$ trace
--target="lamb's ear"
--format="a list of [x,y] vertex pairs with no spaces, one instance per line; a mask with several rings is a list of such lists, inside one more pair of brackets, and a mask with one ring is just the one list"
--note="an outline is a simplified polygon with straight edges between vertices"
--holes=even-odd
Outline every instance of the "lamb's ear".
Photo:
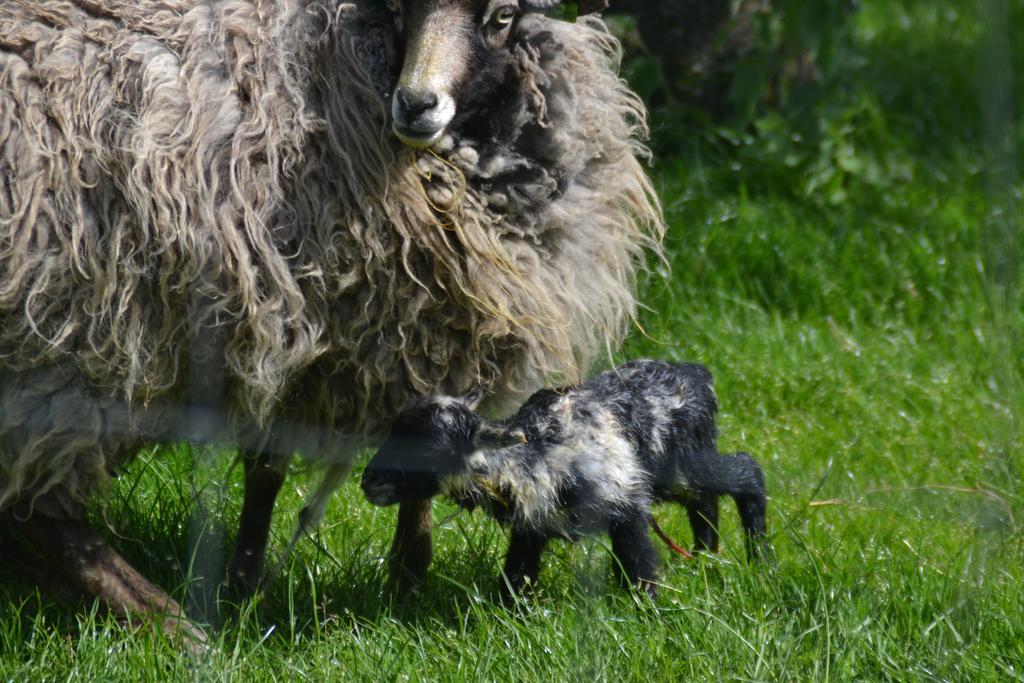
[[471,390],[466,394],[457,400],[471,410],[475,410],[480,404],[486,396],[486,390],[481,386],[477,386]]
[[476,449],[492,450],[527,443],[526,434],[520,429],[507,429],[503,427],[490,425],[482,425],[473,436],[473,444]]

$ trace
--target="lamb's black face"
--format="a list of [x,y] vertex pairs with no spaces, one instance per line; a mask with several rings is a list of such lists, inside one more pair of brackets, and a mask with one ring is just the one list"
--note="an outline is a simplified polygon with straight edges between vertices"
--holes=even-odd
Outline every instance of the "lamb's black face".
[[398,138],[410,146],[427,147],[438,142],[457,115],[462,119],[482,101],[487,101],[499,90],[506,79],[511,57],[510,47],[518,20],[522,13],[531,9],[530,2],[516,0],[384,0],[394,14],[404,54],[402,68],[392,100],[393,131]]
[[464,458],[472,451],[472,439],[481,419],[464,404],[454,398],[424,398],[415,400],[400,413],[389,437],[368,465],[363,475],[361,485],[367,498],[371,503],[382,506],[430,498],[440,493],[444,477],[464,471]]

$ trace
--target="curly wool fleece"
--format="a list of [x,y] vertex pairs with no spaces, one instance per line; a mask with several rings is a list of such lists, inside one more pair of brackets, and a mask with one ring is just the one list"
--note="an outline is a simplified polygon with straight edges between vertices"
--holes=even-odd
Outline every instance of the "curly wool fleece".
[[[634,279],[646,246],[656,249],[663,229],[659,208],[643,169],[644,107],[617,76],[617,46],[596,18],[572,24],[526,15],[517,27],[513,87],[499,110],[480,111],[491,123],[487,135],[451,134],[433,151],[412,152],[388,134],[387,95],[397,59],[391,21],[374,0],[3,0],[0,14],[0,510],[31,502],[52,514],[71,513],[143,442],[182,437],[173,425],[197,402],[215,406],[225,436],[248,448],[296,452],[316,461],[349,462],[355,449],[379,438],[402,405],[416,393],[459,393],[480,382],[507,406],[551,380],[572,382],[620,339],[635,312]],[[197,398],[195,386],[213,368],[214,388]]]

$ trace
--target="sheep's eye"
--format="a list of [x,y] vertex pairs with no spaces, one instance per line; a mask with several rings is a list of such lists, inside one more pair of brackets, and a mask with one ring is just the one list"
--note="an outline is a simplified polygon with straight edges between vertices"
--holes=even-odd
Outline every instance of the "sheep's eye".
[[400,0],[384,0],[384,4],[387,10],[391,12],[396,14],[400,12]]
[[497,30],[503,30],[509,27],[517,16],[517,7],[513,5],[507,5],[497,9],[491,16],[489,23],[491,27]]

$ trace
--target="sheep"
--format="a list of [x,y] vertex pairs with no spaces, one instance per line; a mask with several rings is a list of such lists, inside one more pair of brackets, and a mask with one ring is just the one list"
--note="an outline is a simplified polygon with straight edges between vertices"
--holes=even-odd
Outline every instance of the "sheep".
[[637,359],[598,375],[579,386],[537,391],[512,417],[494,422],[474,413],[480,394],[457,398],[440,396],[415,398],[398,415],[390,436],[367,466],[360,483],[368,501],[379,506],[444,494],[465,508],[480,507],[512,530],[501,585],[506,597],[537,580],[541,551],[551,538],[571,539],[606,532],[610,534],[613,554],[624,579],[654,596],[659,558],[646,530],[650,524],[667,541],[649,512],[654,502],[673,501],[686,506],[697,550],[717,550],[718,496],[727,494],[735,499],[745,532],[748,557],[755,559],[764,551],[766,496],[762,468],[746,453],[722,456],[716,450],[716,399],[709,371],[700,365]]
[[[635,313],[635,275],[664,232],[660,209],[643,167],[644,108],[617,75],[618,46],[594,16],[570,23],[547,18],[530,3],[464,0],[391,3],[369,0],[4,0],[0,10],[0,534],[32,547],[41,562],[117,611],[144,616],[201,638],[172,599],[133,569],[86,521],[86,507],[142,445],[180,439],[238,444],[247,482],[230,577],[245,593],[260,581],[272,506],[293,453],[326,467],[323,483],[309,503],[303,524],[317,523],[328,494],[346,478],[356,453],[382,439],[395,415],[411,397],[486,387],[491,407],[512,406],[551,378],[572,382],[620,341]],[[453,115],[422,141],[393,135],[396,75],[416,72],[415,25],[437,27],[431,13],[459,11],[465,36],[489,32],[495,6],[512,22],[469,43],[446,42]],[[421,573],[429,557],[429,502],[404,506],[395,539],[395,568]]]

